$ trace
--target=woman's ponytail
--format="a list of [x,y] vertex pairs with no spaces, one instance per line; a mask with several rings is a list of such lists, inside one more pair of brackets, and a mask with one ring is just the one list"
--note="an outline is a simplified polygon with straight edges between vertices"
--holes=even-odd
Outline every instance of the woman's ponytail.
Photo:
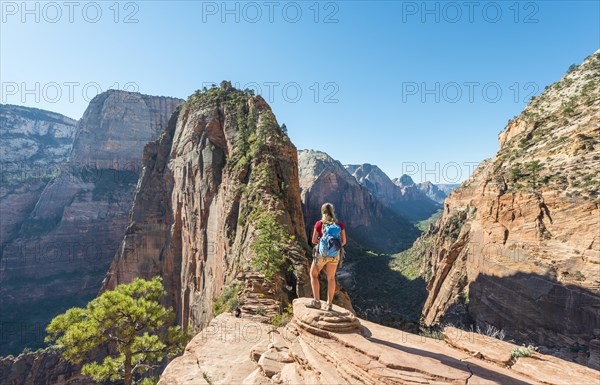
[[326,224],[332,224],[337,223],[337,219],[334,212],[334,208],[332,204],[328,202],[327,202],[322,205],[321,209],[322,217],[321,221]]

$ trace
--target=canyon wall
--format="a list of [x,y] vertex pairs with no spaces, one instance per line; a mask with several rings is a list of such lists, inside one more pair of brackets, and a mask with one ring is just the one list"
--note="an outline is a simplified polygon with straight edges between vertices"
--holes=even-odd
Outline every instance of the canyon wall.
[[0,318],[6,338],[0,341],[0,354],[17,353],[25,346],[35,348],[44,346],[45,325],[54,316],[73,306],[82,306],[95,296],[126,228],[128,214],[138,177],[143,146],[164,130],[169,117],[182,100],[173,98],[151,96],[122,91],[110,90],[94,97],[77,125],[75,137],[68,161],[62,164],[45,187],[15,237],[3,246],[0,270]]
[[381,202],[370,192],[368,188],[360,184],[344,167],[340,162],[333,159],[324,152],[312,150],[301,150],[299,154],[299,171],[302,205],[307,227],[307,236],[311,237],[315,221],[321,219],[321,205],[327,201],[333,204],[338,217],[347,228],[348,246],[352,248],[360,247],[380,251],[397,251],[408,247],[418,235],[418,231],[406,220]]
[[492,325],[521,341],[559,347],[587,346],[594,328],[600,328],[600,180],[598,176],[600,164],[600,52],[599,50],[530,102],[523,112],[510,121],[499,137],[500,150],[493,158],[483,161],[469,178],[445,200],[443,216],[415,244],[426,248],[424,270],[430,270],[433,276],[428,285],[428,297],[422,313],[422,320],[427,325],[449,322],[464,323],[474,322],[481,326]]
[[45,186],[60,170],[60,165],[66,161],[71,150],[77,121],[57,113],[38,109],[13,105],[0,104],[0,140],[2,144],[0,148],[0,218],[0,248],[17,236],[19,228],[34,207]]

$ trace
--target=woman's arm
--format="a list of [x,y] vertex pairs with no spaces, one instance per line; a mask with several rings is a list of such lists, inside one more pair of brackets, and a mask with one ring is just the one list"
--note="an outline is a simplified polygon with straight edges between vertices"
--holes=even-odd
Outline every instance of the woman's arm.
[[316,229],[316,225],[313,231],[312,240],[312,242],[313,246],[317,244],[318,242],[318,234]]
[[346,242],[346,236],[345,229],[341,231],[341,236],[342,246],[345,246]]

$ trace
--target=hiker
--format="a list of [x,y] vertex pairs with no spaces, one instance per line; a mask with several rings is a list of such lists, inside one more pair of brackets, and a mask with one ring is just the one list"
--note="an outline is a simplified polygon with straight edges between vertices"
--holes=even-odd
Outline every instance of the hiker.
[[342,251],[342,247],[346,244],[346,236],[343,223],[337,220],[334,212],[334,208],[332,204],[327,202],[322,205],[321,210],[322,218],[318,221],[315,224],[312,236],[313,252],[313,260],[310,270],[310,274],[313,299],[310,303],[306,304],[307,307],[321,309],[320,294],[320,290],[318,276],[322,268],[325,268],[327,279],[327,300],[325,308],[329,312],[332,308],[332,302],[335,290],[335,275]]

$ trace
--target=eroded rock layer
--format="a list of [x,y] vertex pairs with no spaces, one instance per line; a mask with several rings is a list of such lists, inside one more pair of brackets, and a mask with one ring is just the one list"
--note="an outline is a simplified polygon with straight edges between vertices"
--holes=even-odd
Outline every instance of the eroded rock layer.
[[[243,302],[244,315],[266,320],[296,296],[306,294],[310,288],[307,272],[307,245],[298,186],[298,161],[296,149],[278,124],[269,106],[262,98],[232,88],[227,81],[220,87],[192,95],[173,116],[159,140],[147,145],[144,151],[143,166],[125,236],[103,285],[103,291],[137,277],[148,278],[161,274],[169,294],[169,303],[178,313],[178,323],[197,332],[204,328],[214,316],[213,304],[226,291]],[[273,278],[265,279],[264,270],[253,262],[258,252],[267,253],[271,251],[254,247],[262,233],[277,251],[277,259],[283,262]],[[277,229],[284,229],[283,240]]]
[[61,164],[66,161],[72,147],[73,139],[77,122],[63,115],[39,109],[12,105],[0,104],[0,218],[0,247],[9,242],[17,235],[20,226],[34,207],[46,184],[50,180],[59,172]]
[[470,178],[446,198],[443,216],[416,242],[427,245],[425,259],[434,276],[428,284],[429,295],[423,310],[423,321],[429,325],[444,322],[463,322],[468,315],[480,326],[492,325],[521,340],[551,346],[567,347],[588,345],[594,328],[600,328],[600,182],[598,171],[600,167],[600,50],[591,55],[580,65],[532,100],[523,112],[512,120],[499,136],[500,149],[496,156],[481,163]]
[[[159,385],[240,384],[455,384],[561,384],[574,383],[590,385],[597,383],[597,371],[535,352],[529,357],[513,359],[510,352],[518,347],[483,335],[452,329],[445,330],[445,341],[420,336],[389,328],[357,318],[343,308],[334,305],[332,311],[305,308],[309,298],[298,298],[293,301],[293,317],[286,326],[274,329],[246,318],[236,318],[226,312],[211,321],[210,325],[189,343],[183,355],[173,360],[161,375]],[[502,361],[508,356],[507,362]]]
[[21,225],[15,237],[2,248],[0,272],[0,320],[8,337],[0,341],[0,354],[19,353],[24,346],[35,348],[43,346],[44,328],[51,318],[71,307],[83,305],[96,295],[126,228],[127,218],[138,178],[143,146],[163,131],[169,117],[182,100],[113,90],[95,96],[77,125],[75,138],[68,161],[57,168],[52,180],[45,186],[33,208]]

